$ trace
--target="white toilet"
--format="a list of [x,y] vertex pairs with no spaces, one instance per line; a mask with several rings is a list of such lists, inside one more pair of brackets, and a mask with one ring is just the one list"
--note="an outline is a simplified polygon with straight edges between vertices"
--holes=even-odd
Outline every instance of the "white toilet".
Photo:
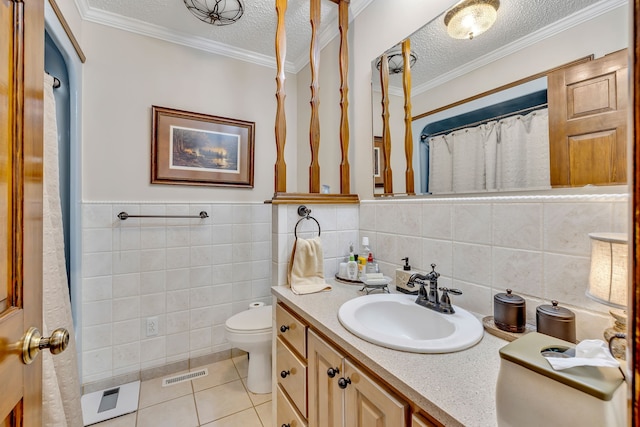
[[272,340],[272,307],[267,305],[262,307],[254,308],[238,313],[227,319],[225,326],[227,339],[234,347],[249,353],[249,359],[247,383],[247,388],[252,392],[258,394],[271,392],[271,362]]
[[564,370],[555,371],[541,354],[541,350],[550,348],[566,350],[574,345],[547,335],[531,332],[500,349],[500,367],[496,391],[497,422],[499,427],[536,427],[544,425],[626,427],[626,386],[623,382],[622,375],[616,368],[576,367]]

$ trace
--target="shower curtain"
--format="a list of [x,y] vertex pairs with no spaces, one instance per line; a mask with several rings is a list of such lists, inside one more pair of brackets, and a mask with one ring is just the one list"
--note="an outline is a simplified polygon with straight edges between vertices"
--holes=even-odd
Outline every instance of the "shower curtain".
[[60,327],[66,328],[70,335],[69,345],[63,353],[53,356],[47,351],[42,351],[43,363],[43,383],[42,387],[43,399],[43,426],[58,427],[83,427],[80,399],[80,389],[76,349],[65,260],[62,218],[59,189],[58,152],[58,141],[55,104],[53,89],[53,78],[45,73],[44,80],[44,161],[43,184],[43,336],[49,336],[53,329]]

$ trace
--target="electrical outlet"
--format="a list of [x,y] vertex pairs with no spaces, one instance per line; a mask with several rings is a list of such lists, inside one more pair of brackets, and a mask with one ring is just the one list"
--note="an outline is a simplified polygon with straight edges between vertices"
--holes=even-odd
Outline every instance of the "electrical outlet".
[[158,331],[159,327],[158,322],[158,317],[153,316],[155,317],[148,317],[146,320],[146,335],[147,337],[154,336],[158,335]]

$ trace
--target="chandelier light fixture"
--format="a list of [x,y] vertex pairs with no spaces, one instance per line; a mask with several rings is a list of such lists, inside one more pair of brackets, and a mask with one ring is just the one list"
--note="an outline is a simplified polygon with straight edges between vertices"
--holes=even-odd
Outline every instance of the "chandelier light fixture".
[[[398,74],[404,72],[404,61],[403,57],[402,52],[393,52],[387,54],[388,63],[389,69],[389,74]],[[413,53],[410,53],[410,57],[409,66],[413,67],[417,60],[417,56]],[[379,57],[376,63],[376,68],[380,71],[381,63],[381,57]]]
[[497,11],[500,4],[499,0],[464,0],[455,6],[446,13],[444,20],[448,33],[452,38],[459,39],[472,39],[488,30],[494,23],[497,17]]
[[186,7],[192,14],[202,21],[214,25],[221,26],[233,24],[241,18],[244,12],[244,6],[241,0],[183,0]]

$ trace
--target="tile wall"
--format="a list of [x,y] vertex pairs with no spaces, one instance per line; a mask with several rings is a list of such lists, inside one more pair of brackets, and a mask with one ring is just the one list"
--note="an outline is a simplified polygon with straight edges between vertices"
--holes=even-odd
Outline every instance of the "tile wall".
[[[331,278],[335,276],[339,265],[349,253],[349,244],[352,242],[356,248],[358,247],[359,205],[355,204],[327,205],[323,204],[315,205],[306,203],[307,208],[311,209],[311,216],[317,220],[320,226],[324,260],[324,272],[325,278]],[[313,221],[302,218],[297,214],[298,204],[293,205],[273,205],[272,246],[273,261],[272,268],[272,283],[279,285],[287,285],[287,266],[290,258],[295,237],[294,230],[298,224],[298,237],[309,238],[317,236],[319,226]]]
[[459,288],[465,293],[461,296],[452,296],[453,303],[483,315],[493,315],[493,295],[509,288],[527,300],[527,322],[535,323],[535,308],[541,304],[550,304],[552,298],[576,313],[578,339],[602,339],[602,331],[611,323],[607,307],[592,301],[585,296],[588,281],[590,257],[590,232],[627,232],[628,195],[621,194],[600,196],[526,196],[522,197],[472,198],[404,200],[362,202],[360,206],[360,235],[369,237],[372,250],[385,274],[395,278],[395,269],[403,264],[401,259],[408,256],[414,269],[430,271],[430,264],[435,263],[441,275],[440,286]]
[[[224,322],[233,314],[246,309],[251,301],[270,303],[271,269],[271,206],[260,203],[237,204],[231,203],[190,204],[150,203],[84,203],[82,211],[82,308],[81,312],[82,354],[82,383],[86,384],[227,350],[231,347],[224,337]],[[203,210],[208,212],[209,219],[144,219],[132,218],[122,221],[115,216],[123,210],[132,215],[196,215]],[[158,317],[158,335],[147,337],[145,321],[149,317]]]

